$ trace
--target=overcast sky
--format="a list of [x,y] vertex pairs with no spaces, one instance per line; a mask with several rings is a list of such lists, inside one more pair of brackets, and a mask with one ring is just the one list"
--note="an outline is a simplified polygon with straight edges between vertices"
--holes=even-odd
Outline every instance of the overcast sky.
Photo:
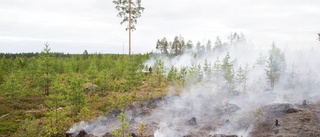
[[[320,0],[142,0],[142,5],[146,8],[141,18],[138,19],[137,30],[133,32],[132,49],[133,53],[143,53],[155,51],[156,40],[165,37],[171,42],[176,34],[184,37],[186,41],[190,39],[195,43],[198,41],[203,42],[209,39],[214,41],[217,35],[225,39],[231,32],[241,32],[245,34],[247,38],[258,47],[270,47],[273,41],[279,46],[284,46],[288,48],[299,48],[315,46],[320,46],[320,44],[317,40],[317,33],[320,32]],[[49,42],[51,48],[53,52],[80,53],[87,49],[89,53],[119,53],[128,52],[128,34],[125,30],[126,25],[120,25],[121,18],[116,17],[117,12],[111,0],[0,0],[0,52],[11,52],[15,53],[24,52],[42,52],[45,42]]]

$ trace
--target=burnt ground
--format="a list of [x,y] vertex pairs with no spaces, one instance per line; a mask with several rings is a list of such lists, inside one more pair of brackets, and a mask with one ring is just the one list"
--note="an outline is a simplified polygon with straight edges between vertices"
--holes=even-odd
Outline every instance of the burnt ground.
[[[234,115],[244,114],[236,112],[241,110],[236,104],[224,104],[213,109],[217,112],[209,120],[207,116],[205,120],[200,117],[193,117],[185,118],[185,121],[179,123],[179,126],[171,125],[167,126],[170,128],[175,128],[175,130],[180,131],[184,129],[188,129],[187,132],[183,132],[182,134],[169,134],[169,136],[198,137],[204,136],[215,137],[238,137],[242,136],[259,137],[268,137],[272,136],[279,137],[320,137],[320,103],[315,103],[306,105],[283,103],[276,103],[267,105],[261,107],[261,114],[257,115],[253,114],[257,112],[251,112],[247,115],[234,118]],[[127,115],[127,120],[130,124],[128,131],[133,137],[140,137],[138,133],[138,128],[141,123],[137,122],[141,119],[147,119],[146,126],[146,130],[143,137],[150,137],[157,136],[156,133],[159,128],[161,122],[161,118],[155,118],[152,114],[154,111],[159,109],[164,101],[161,97],[147,104],[140,106],[132,106],[126,111]],[[108,137],[112,137],[111,133],[117,128],[120,124],[116,117],[118,114],[111,114],[107,116],[109,120],[101,121],[107,124],[98,130],[102,134],[91,134],[92,131],[82,130],[76,134],[66,134],[70,137],[94,137],[99,136]],[[226,129],[225,127],[232,127],[232,130],[220,133],[215,131],[221,130],[221,128]]]
[[[320,119],[319,121],[320,113],[320,104],[316,104],[310,104],[306,106],[298,105],[294,106],[290,104],[277,104],[265,107],[264,109],[269,117],[265,117],[260,123],[256,124],[253,130],[250,135],[254,137],[268,137],[272,136],[281,137],[320,137]],[[278,110],[279,106],[282,106],[282,109]],[[278,120],[278,124],[275,123],[276,120]],[[274,115],[270,115],[273,113]]]

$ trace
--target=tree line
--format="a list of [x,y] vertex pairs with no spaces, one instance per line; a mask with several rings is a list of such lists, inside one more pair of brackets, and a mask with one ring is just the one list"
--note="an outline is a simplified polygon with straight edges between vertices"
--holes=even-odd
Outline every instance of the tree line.
[[239,34],[236,32],[229,35],[228,38],[229,42],[222,42],[221,38],[218,35],[214,43],[209,39],[204,43],[198,42],[194,44],[191,40],[186,41],[182,36],[175,36],[173,40],[174,41],[168,41],[166,37],[157,40],[156,45],[156,49],[162,54],[173,56],[177,56],[187,52],[192,52],[194,51],[199,54],[217,52],[223,52],[227,50],[230,46],[239,44],[243,44],[247,43],[246,36],[242,33]]
[[[208,40],[205,45],[199,42],[194,46],[190,39],[187,43],[182,36],[176,36],[172,42],[170,42],[165,38],[157,41],[156,45],[156,49],[160,51],[159,54],[174,58],[176,56],[182,55],[186,53],[192,53],[187,55],[193,55],[195,59],[199,56],[206,54],[211,54],[209,55],[217,54],[226,53],[224,58],[218,58],[214,61],[210,60],[205,60],[204,64],[194,64],[191,66],[183,66],[179,69],[173,66],[167,68],[161,67],[168,72],[168,77],[167,75],[169,81],[174,81],[178,80],[183,83],[187,80],[191,81],[190,83],[203,80],[203,79],[212,80],[226,90],[230,92],[236,91],[234,89],[245,91],[247,87],[246,83],[248,77],[247,74],[249,71],[249,64],[242,66],[237,67],[239,68],[234,68],[237,61],[237,59],[230,60],[232,59],[228,51],[232,48],[236,47],[240,45],[244,45],[249,44],[244,34],[232,33],[228,38],[229,42],[222,42],[219,36],[215,38],[216,40],[213,45],[211,41],[212,40]],[[269,87],[269,89],[273,90],[275,86],[275,83],[279,81],[281,74],[285,73],[286,67],[286,61],[284,53],[273,43],[268,53],[269,58],[268,59],[260,54],[255,64],[253,65],[264,67],[265,71],[265,77],[267,80]],[[155,63],[161,65],[161,59]],[[215,62],[212,64],[208,62]]]

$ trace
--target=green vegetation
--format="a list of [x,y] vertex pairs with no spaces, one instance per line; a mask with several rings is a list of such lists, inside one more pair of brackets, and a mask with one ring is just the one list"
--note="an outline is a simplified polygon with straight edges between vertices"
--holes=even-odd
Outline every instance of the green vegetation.
[[113,136],[118,137],[130,137],[129,133],[127,133],[128,127],[129,129],[129,124],[126,120],[126,116],[124,112],[122,111],[118,116],[117,118],[120,120],[121,124],[119,128],[117,129],[116,130],[113,134]]
[[[158,74],[158,75],[167,74],[167,78],[171,84],[178,84],[182,85],[193,83],[212,80],[217,86],[219,88],[226,91],[231,94],[237,94],[240,92],[246,93],[248,85],[247,84],[248,72],[256,67],[260,67],[265,69],[266,78],[270,88],[270,90],[274,90],[275,85],[279,82],[281,74],[286,74],[286,63],[285,54],[273,43],[268,56],[269,60],[265,59],[268,57],[263,56],[261,52],[254,65],[249,68],[249,64],[246,64],[244,68],[238,63],[236,58],[230,56],[229,51],[241,48],[247,48],[249,44],[244,34],[233,33],[228,36],[228,42],[222,42],[220,38],[217,36],[213,46],[211,40],[207,40],[206,45],[198,41],[194,48],[192,41],[190,39],[186,44],[183,36],[175,36],[172,42],[167,40],[164,36],[163,40],[157,39],[156,48],[161,56],[164,56],[169,59],[173,58],[187,55],[192,57],[192,64],[189,66],[180,66],[180,71],[178,66],[166,66],[160,70],[167,70]],[[288,80],[288,87],[293,88],[293,84],[295,75],[292,71]],[[215,62],[208,60],[211,57],[217,57]],[[203,64],[197,63],[196,61],[204,59],[205,59]],[[162,60],[157,60],[157,61],[160,67]],[[224,55],[224,58],[220,59],[218,58]]]
[[255,118],[254,121],[255,124],[259,124],[261,121],[261,119],[264,114],[262,110],[262,108],[257,108],[255,112],[253,113]]
[[195,57],[198,55],[202,55],[206,53],[214,53],[214,54],[226,52],[231,46],[235,46],[243,44],[248,44],[248,42],[246,39],[245,35],[241,33],[240,34],[236,33],[234,33],[229,36],[228,37],[229,42],[222,42],[219,36],[215,38],[217,39],[216,40],[213,46],[210,38],[205,44],[198,41],[195,46],[191,40],[188,40],[186,43],[184,38],[180,35],[181,36],[175,36],[173,40],[174,41],[168,41],[166,37],[157,40],[156,44],[156,48],[161,54],[166,55],[170,57],[182,55],[185,53],[195,53]]
[[233,91],[234,89],[234,72],[233,65],[234,64],[230,63],[230,58],[229,51],[226,55],[226,56],[223,60],[223,64],[221,66],[223,72],[223,76],[224,78],[227,82],[227,88],[229,92]]
[[[212,82],[216,84],[216,90],[235,95],[241,92],[246,93],[248,87],[247,82],[250,69],[248,64],[244,67],[236,64],[238,60],[230,56],[229,52],[223,52],[236,45],[240,42],[245,42],[244,36],[235,34],[230,35],[230,44],[222,43],[218,36],[213,48],[210,40],[205,46],[198,42],[194,52],[192,41],[185,43],[182,37],[175,37],[174,42],[168,42],[165,37],[157,42],[157,48],[162,54],[136,54],[132,56],[116,54],[89,54],[87,50],[80,54],[74,54],[52,53],[47,42],[44,49],[41,53],[10,54],[0,54],[0,136],[64,136],[73,124],[83,121],[88,121],[100,116],[115,112],[119,113],[126,108],[133,104],[141,104],[165,95],[169,85],[179,87],[174,90],[179,94],[181,87],[192,85],[197,83],[208,84]],[[261,53],[255,64],[265,69],[268,82],[272,90],[286,68],[286,60],[283,52],[273,44],[272,48],[269,52],[269,61]],[[172,59],[183,54],[191,56],[192,60],[195,60],[206,57],[202,54],[218,54],[225,57],[212,60],[208,57],[202,62],[184,66],[177,66],[173,65],[169,66],[165,59]],[[124,136],[128,125],[126,124],[124,113],[118,116],[123,125],[115,132],[115,135]],[[293,84],[297,78],[293,70],[288,77],[288,87],[294,88]],[[141,124],[139,130],[139,134],[143,136],[147,125]],[[151,66],[144,65],[143,63],[151,58],[155,59]]]
[[44,49],[41,53],[9,54],[0,54],[0,130],[0,136],[65,136],[65,132],[74,124],[80,121],[87,121],[99,116],[113,112],[119,112],[124,108],[130,106],[133,102],[144,103],[152,99],[165,95],[168,83],[166,78],[163,74],[163,67],[159,66],[159,70],[150,73],[148,69],[151,66],[144,66],[143,62],[150,58],[151,54],[139,54],[131,55],[130,60],[128,55],[112,54],[88,54],[88,50],[81,54],[74,54],[52,53],[47,42]]
[[144,135],[146,131],[146,125],[142,122],[141,122],[138,128],[138,132],[140,137],[146,137]]
[[276,47],[274,43],[272,44],[272,48],[269,52],[270,56],[269,55],[269,60],[267,62],[266,70],[267,78],[269,82],[271,90],[273,90],[276,82],[280,79],[281,72],[284,72],[286,68],[286,62],[284,53],[278,48]]

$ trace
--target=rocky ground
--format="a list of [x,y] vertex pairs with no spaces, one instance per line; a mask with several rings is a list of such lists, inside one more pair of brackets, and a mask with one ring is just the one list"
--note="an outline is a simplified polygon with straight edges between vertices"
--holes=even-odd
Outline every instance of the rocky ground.
[[[268,137],[272,136],[281,137],[315,137],[320,136],[320,103],[316,103],[308,104],[303,104],[275,103],[263,106],[255,112],[251,112],[247,115],[241,116],[242,113],[237,112],[242,110],[235,104],[229,104],[229,103],[214,107],[215,113],[210,119],[207,115],[205,120],[200,117],[194,117],[184,118],[185,120],[179,123],[179,126],[171,125],[166,127],[173,128],[178,131],[183,131],[183,129],[188,129],[187,132],[183,132],[183,134],[173,134],[169,136],[198,137],[202,136],[217,137],[238,137],[242,136],[259,137]],[[157,135],[161,121],[161,117],[152,116],[153,111],[158,110],[163,102],[163,98],[158,98],[147,104],[140,106],[133,106],[126,111],[128,117],[127,118],[130,124],[130,128],[128,130],[132,137],[140,137],[138,133],[139,119],[145,119],[146,123],[146,130],[143,137],[152,137]],[[108,123],[98,129],[95,129],[95,131],[83,130],[77,133],[67,133],[67,137],[94,137],[98,136],[107,137],[112,137],[112,133],[116,127],[119,127],[120,123],[116,118],[117,114],[109,114],[107,119],[101,122]],[[101,134],[96,134],[98,130],[102,131]],[[224,131],[220,133],[216,131],[221,131],[222,128]],[[182,112],[181,116],[182,118],[185,112]]]

